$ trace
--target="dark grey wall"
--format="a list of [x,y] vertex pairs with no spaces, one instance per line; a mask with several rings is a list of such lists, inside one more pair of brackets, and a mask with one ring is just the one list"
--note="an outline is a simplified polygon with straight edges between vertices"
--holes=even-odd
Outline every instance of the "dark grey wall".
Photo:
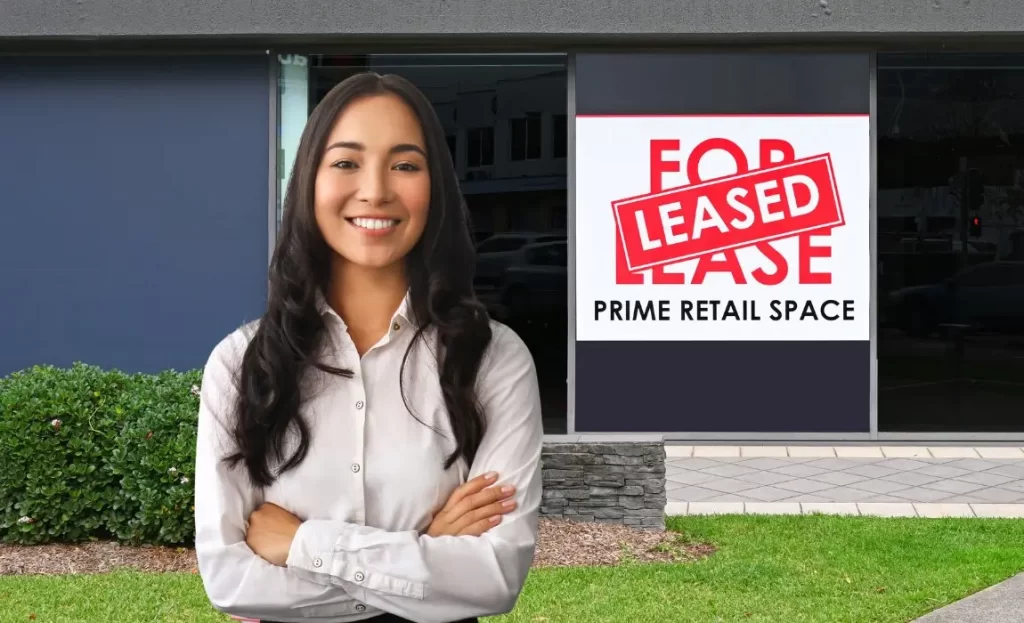
[[269,95],[267,58],[260,55],[250,57],[182,58],[136,57],[116,60],[97,58],[0,59],[0,276],[0,375],[36,364],[68,365],[74,361],[141,372],[200,367],[219,338],[260,313],[266,296],[269,206]]
[[726,35],[749,33],[785,35],[788,40],[805,35],[836,33],[879,35],[887,33],[936,33],[967,34],[1024,32],[1024,2],[1013,0],[713,0],[568,0],[556,2],[546,0],[189,0],[6,0],[0,3],[0,37],[89,36],[284,35],[430,34],[451,35],[633,34]]

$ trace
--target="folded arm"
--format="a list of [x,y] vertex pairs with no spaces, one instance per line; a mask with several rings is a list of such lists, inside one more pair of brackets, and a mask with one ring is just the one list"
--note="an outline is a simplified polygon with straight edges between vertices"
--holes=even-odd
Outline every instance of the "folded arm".
[[498,328],[478,383],[480,400],[487,423],[485,435],[470,471],[469,478],[494,470],[500,475],[496,485],[515,485],[518,508],[503,516],[500,523],[481,536],[431,537],[413,531],[391,532],[356,524],[329,520],[305,521],[295,536],[287,563],[288,568],[323,586],[343,588],[361,602],[420,623],[442,622],[504,613],[513,609],[533,560],[537,533],[537,516],[541,498],[540,459],[543,435],[538,385],[532,357],[519,337],[503,326]]
[[315,583],[286,568],[273,565],[254,553],[245,542],[249,514],[262,502],[262,495],[250,485],[242,466],[231,469],[221,460],[231,446],[225,415],[232,412],[235,391],[231,382],[231,372],[238,357],[234,351],[244,347],[235,336],[224,340],[214,351],[205,368],[200,399],[195,480],[196,551],[199,569],[208,598],[218,610],[237,617],[276,620],[336,620],[347,615],[371,612],[341,587]]

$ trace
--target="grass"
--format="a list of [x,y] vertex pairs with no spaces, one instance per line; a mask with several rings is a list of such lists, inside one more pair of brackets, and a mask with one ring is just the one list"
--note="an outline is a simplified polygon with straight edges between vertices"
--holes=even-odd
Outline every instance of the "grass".
[[[930,519],[805,516],[671,517],[669,526],[689,538],[714,544],[720,548],[713,557],[697,563],[620,566],[616,568],[543,569],[533,570],[515,611],[487,623],[532,623],[661,622],[902,623],[1024,571],[1024,520]],[[172,623],[229,621],[208,606],[198,576],[186,574],[151,575],[123,571],[109,575],[47,578],[27,577],[0,577],[0,622],[33,620],[49,623],[101,621],[112,623],[161,622]]]

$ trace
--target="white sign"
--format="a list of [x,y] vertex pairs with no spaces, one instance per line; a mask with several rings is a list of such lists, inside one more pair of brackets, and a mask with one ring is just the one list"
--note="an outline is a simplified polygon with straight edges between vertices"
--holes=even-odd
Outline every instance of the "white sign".
[[869,340],[870,290],[869,212],[870,160],[869,116],[865,115],[813,116],[578,116],[576,123],[576,323],[578,340],[664,341],[681,340]]

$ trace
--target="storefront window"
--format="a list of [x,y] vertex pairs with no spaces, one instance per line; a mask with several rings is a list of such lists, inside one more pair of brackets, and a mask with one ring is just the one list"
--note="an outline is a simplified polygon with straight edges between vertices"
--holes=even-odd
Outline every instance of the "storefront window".
[[368,70],[402,75],[418,86],[432,102],[445,130],[446,138],[471,215],[474,236],[478,243],[477,294],[498,318],[514,329],[532,350],[541,386],[546,433],[565,433],[567,412],[568,278],[565,260],[567,197],[566,121],[568,96],[567,58],[563,55],[383,55],[317,55],[281,57],[279,140],[281,145],[278,176],[283,196],[299,137],[310,112],[334,86],[352,74]]
[[285,191],[303,129],[309,114],[309,86],[308,57],[300,55],[278,55],[279,69],[278,87],[279,91],[277,176],[278,180],[277,209],[277,222],[280,227]]
[[1005,54],[909,54],[878,56],[877,238],[878,242],[878,411],[880,432],[1024,432],[1024,268],[1024,56]]

